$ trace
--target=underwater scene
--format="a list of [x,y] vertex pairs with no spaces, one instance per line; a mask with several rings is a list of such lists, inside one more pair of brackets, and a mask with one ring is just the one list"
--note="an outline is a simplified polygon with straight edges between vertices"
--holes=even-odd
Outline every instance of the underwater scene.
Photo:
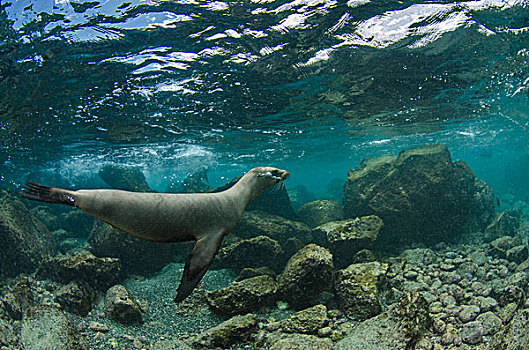
[[315,0],[0,0],[0,349],[365,349],[529,349],[529,0],[429,1]]

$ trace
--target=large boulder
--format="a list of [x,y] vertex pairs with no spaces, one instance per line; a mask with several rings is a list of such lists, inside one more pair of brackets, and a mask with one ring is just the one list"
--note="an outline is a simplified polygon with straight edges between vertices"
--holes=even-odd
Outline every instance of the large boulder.
[[243,316],[235,316],[212,328],[206,330],[192,339],[192,343],[195,347],[207,349],[217,348],[221,348],[225,349],[238,342],[242,342],[250,340],[258,330],[258,318],[253,314],[247,314]]
[[19,199],[3,190],[0,194],[0,248],[0,275],[15,276],[24,272],[33,272],[41,261],[55,254],[56,244],[55,240],[44,224],[39,221],[26,207]]
[[347,266],[352,263],[355,258],[355,254],[364,249],[371,249],[376,241],[383,226],[382,220],[376,216],[372,215],[341,221],[335,221],[324,224],[317,227],[313,230],[313,236],[318,237],[323,236],[329,247],[333,255],[335,266],[337,268],[342,268]]
[[142,312],[140,307],[130,292],[122,285],[116,285],[108,289],[106,293],[104,302],[105,306],[105,311],[108,316],[114,320],[120,323],[129,325],[130,324],[142,323]]
[[34,309],[23,317],[20,337],[23,348],[28,350],[47,349],[65,350],[78,349],[80,350],[89,348],[86,342],[77,329],[62,311],[53,307],[39,307]]
[[301,222],[293,221],[278,215],[274,215],[263,212],[257,212],[245,212],[233,232],[236,235],[242,238],[250,238],[260,236],[267,236],[274,239],[283,245],[288,240],[293,237],[294,237],[306,244],[312,241],[312,235],[311,230],[308,226]]
[[305,204],[298,209],[296,213],[301,221],[305,223],[312,228],[323,224],[329,222],[334,221],[338,221],[343,219],[343,210],[340,203],[336,201],[328,200],[319,200],[317,201],[313,201]]
[[245,268],[256,268],[265,266],[277,271],[283,261],[283,249],[276,240],[266,236],[258,236],[253,238],[242,240],[228,246],[220,249],[216,257],[213,268],[230,268],[238,272],[242,271]]
[[314,306],[297,312],[279,322],[279,330],[286,333],[293,333],[312,334],[317,335],[319,330],[326,326],[329,322],[329,319],[327,315],[327,309],[325,305],[318,304]]
[[281,299],[290,303],[292,307],[299,309],[313,305],[321,293],[329,288],[333,278],[333,262],[331,253],[326,249],[314,244],[309,244],[303,248],[291,257],[278,281],[278,292]]
[[36,274],[36,278],[40,280],[50,279],[60,283],[67,283],[78,280],[87,282],[88,284],[97,289],[104,290],[116,283],[123,277],[119,259],[113,258],[98,258],[89,253],[84,253],[68,257],[49,258],[44,260],[39,267]]
[[220,314],[231,316],[239,314],[243,314],[257,310],[263,306],[269,306],[273,304],[275,300],[277,289],[277,284],[274,279],[267,275],[262,275],[240,281],[222,289],[207,292],[206,299],[212,310]]
[[155,242],[139,239],[100,221],[95,221],[91,234],[88,240],[91,252],[98,257],[105,257],[120,258],[122,266],[126,272],[133,273],[147,273],[159,271],[172,260],[173,246],[170,244]]
[[493,336],[486,348],[488,350],[497,350],[520,349],[525,349],[529,348],[529,309],[518,310],[510,322]]
[[344,218],[352,218],[369,215],[376,215],[383,220],[384,226],[378,239],[380,247],[396,245],[413,242],[423,242],[431,245],[441,241],[454,240],[460,233],[484,229],[495,215],[494,202],[490,190],[482,181],[478,180],[464,162],[453,162],[449,151],[445,145],[428,145],[400,152],[398,156],[385,155],[372,159],[366,159],[355,169],[349,171],[344,191]]
[[376,262],[353,264],[345,269],[337,271],[335,281],[335,286],[336,294],[340,304],[341,309],[349,316],[359,320],[364,320],[377,315],[382,312],[382,305],[380,299],[380,286],[384,283],[388,265],[384,263]]

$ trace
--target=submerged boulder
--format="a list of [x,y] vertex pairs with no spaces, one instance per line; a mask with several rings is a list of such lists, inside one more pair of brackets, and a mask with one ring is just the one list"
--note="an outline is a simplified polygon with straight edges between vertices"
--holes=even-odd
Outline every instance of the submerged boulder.
[[278,281],[278,289],[279,297],[290,304],[295,308],[299,309],[313,305],[321,293],[329,288],[333,278],[333,263],[332,256],[328,250],[315,244],[309,244],[295,254],[291,257]]
[[349,171],[344,191],[344,217],[350,218],[375,214],[383,220],[384,226],[378,239],[381,247],[416,242],[431,244],[447,240],[453,240],[461,233],[484,229],[495,215],[494,204],[490,189],[480,180],[476,179],[473,173],[464,162],[452,162],[450,153],[446,146],[440,144],[423,146],[403,151],[397,155],[385,155],[372,159],[366,159],[355,169]]
[[235,316],[212,328],[209,328],[192,339],[192,343],[195,347],[208,349],[217,348],[225,349],[238,342],[249,341],[259,329],[258,324],[258,320],[255,315],[250,313],[243,316]]
[[120,258],[122,266],[126,272],[133,273],[147,273],[159,271],[172,260],[173,247],[171,244],[154,242],[141,239],[132,236],[107,224],[97,220],[94,224],[91,234],[88,240],[91,252],[98,257],[105,257]]
[[0,275],[15,276],[24,272],[33,272],[41,261],[55,254],[56,246],[55,240],[44,224],[37,219],[26,207],[21,200],[5,191],[0,192],[0,248]]
[[267,236],[277,241],[282,245],[289,239],[293,237],[297,238],[305,244],[309,243],[312,239],[311,229],[303,223],[290,220],[284,217],[267,213],[253,211],[255,212],[245,212],[242,216],[237,226],[232,233],[242,238],[250,238],[260,236]]
[[343,210],[339,202],[335,201],[327,200],[320,200],[307,203],[302,206],[298,209],[296,213],[300,220],[312,228],[329,222],[343,220]]
[[111,318],[116,321],[123,324],[133,324],[142,322],[142,314],[141,309],[131,293],[122,285],[116,285],[107,290],[104,301],[106,314]]
[[317,335],[319,330],[324,327],[329,323],[329,319],[327,315],[327,308],[323,305],[319,304],[314,306],[297,312],[285,319],[279,322],[279,327],[280,331],[288,333],[293,333],[312,334]]
[[277,284],[273,278],[267,275],[261,275],[233,283],[228,287],[218,290],[207,292],[206,299],[210,307],[219,314],[231,316],[239,314],[243,314],[257,310],[263,306],[268,306],[274,304],[277,290]]
[[371,249],[378,237],[379,233],[383,226],[382,220],[378,216],[371,215],[347,220],[330,222],[319,226],[313,230],[313,236],[317,237],[323,235],[333,255],[334,261],[337,268],[342,268],[347,266],[352,263],[355,258],[355,254],[364,249]]
[[359,320],[364,320],[377,315],[382,312],[382,305],[380,299],[380,290],[379,286],[384,282],[386,273],[388,269],[388,265],[384,263],[376,262],[353,264],[345,269],[337,271],[335,281],[335,290],[341,309],[349,316]]
[[59,309],[52,307],[39,307],[34,309],[23,318],[20,337],[24,349],[52,349],[56,350],[89,349],[88,345],[75,326],[71,323],[66,315]]
[[60,304],[63,309],[69,312],[77,314],[84,317],[88,314],[92,307],[92,304],[95,300],[95,292],[91,286],[87,282],[81,281],[73,281],[63,286],[56,291],[54,299]]
[[98,258],[89,253],[84,253],[69,257],[65,257],[49,258],[43,261],[39,267],[36,274],[36,278],[41,280],[50,279],[60,283],[67,283],[79,280],[84,281],[96,289],[105,289],[114,284],[122,278],[121,266],[119,259],[111,258]]

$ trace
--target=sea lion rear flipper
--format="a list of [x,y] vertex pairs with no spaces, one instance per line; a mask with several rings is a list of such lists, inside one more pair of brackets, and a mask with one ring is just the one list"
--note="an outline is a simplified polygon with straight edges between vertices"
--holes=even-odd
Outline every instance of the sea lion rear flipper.
[[194,289],[198,284],[212,263],[216,253],[218,250],[224,236],[221,232],[217,234],[209,234],[196,241],[196,242],[185,264],[184,271],[178,291],[174,301],[179,302],[183,300],[192,293]]

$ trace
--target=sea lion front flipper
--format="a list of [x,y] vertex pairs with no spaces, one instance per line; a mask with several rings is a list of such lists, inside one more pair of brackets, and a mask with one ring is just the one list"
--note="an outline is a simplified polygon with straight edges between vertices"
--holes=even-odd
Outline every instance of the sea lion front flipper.
[[183,300],[192,293],[194,289],[198,284],[212,263],[216,253],[218,250],[224,236],[222,232],[221,233],[209,234],[196,241],[194,247],[189,255],[184,268],[184,272],[178,290],[177,295],[174,301],[179,302]]

